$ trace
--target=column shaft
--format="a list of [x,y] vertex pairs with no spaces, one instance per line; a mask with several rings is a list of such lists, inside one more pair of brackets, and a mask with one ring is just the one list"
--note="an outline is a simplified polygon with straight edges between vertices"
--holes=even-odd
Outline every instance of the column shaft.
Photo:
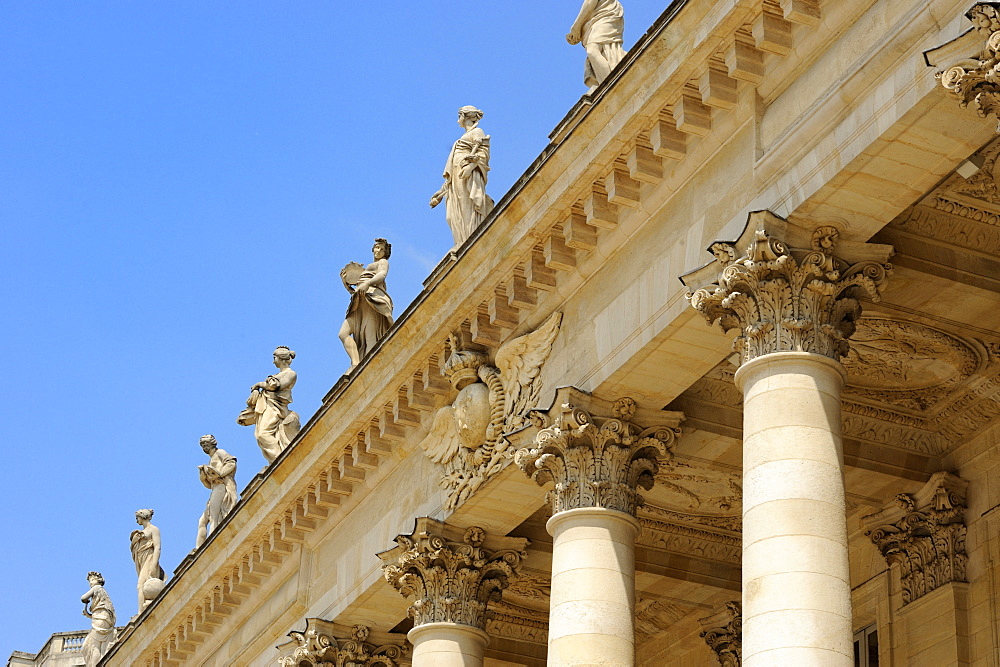
[[462,624],[443,622],[434,622],[416,626],[406,635],[413,645],[412,662],[413,667],[482,667],[486,647],[490,639],[483,630]]
[[634,541],[638,531],[638,522],[630,515],[620,511],[601,508],[579,508],[556,513],[547,523],[547,529],[553,538],[551,594],[547,665],[634,665],[634,633],[635,573]]
[[736,374],[736,383],[744,394],[743,599],[742,657],[745,667],[781,665],[853,665],[851,600],[843,471],[840,394],[845,377],[840,363],[824,356],[806,352],[775,352],[746,361]]

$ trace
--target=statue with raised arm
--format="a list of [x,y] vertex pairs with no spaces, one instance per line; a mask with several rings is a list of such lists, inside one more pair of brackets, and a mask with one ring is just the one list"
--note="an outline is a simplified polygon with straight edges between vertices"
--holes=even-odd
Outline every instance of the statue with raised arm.
[[389,259],[392,245],[384,238],[376,238],[372,250],[374,261],[366,266],[351,261],[341,272],[341,279],[351,298],[339,336],[352,363],[345,374],[350,373],[386,334],[393,322],[393,303],[387,292],[385,281],[389,268]]
[[138,614],[162,591],[165,581],[165,574],[159,562],[161,550],[160,531],[151,521],[154,511],[150,509],[139,509],[135,514],[136,521],[142,528],[133,531],[130,536],[132,557],[134,561],[138,578],[137,586],[138,600]]
[[114,607],[104,587],[105,580],[100,572],[92,571],[86,576],[91,588],[81,598],[84,608],[82,614],[91,620],[91,628],[85,638],[82,648],[83,659],[86,667],[95,667],[107,652],[115,638],[115,624],[116,620]]
[[587,53],[584,79],[591,92],[603,81],[624,57],[623,42],[624,18],[623,8],[618,0],[584,0],[578,16],[566,37],[567,42],[572,45],[581,43]]
[[255,437],[264,457],[269,465],[288,446],[300,429],[299,415],[287,407],[292,401],[292,391],[298,375],[289,367],[296,353],[285,346],[278,346],[273,353],[273,364],[278,368],[278,372],[253,385],[246,409],[241,412],[237,420],[240,425],[255,425]]
[[444,185],[431,197],[430,206],[435,208],[442,200],[446,200],[446,219],[452,232],[456,247],[460,246],[475,230],[494,207],[494,201],[485,193],[490,155],[490,137],[478,126],[484,112],[473,106],[462,106],[458,112],[458,124],[464,129],[464,133],[453,145],[444,169]]
[[238,495],[235,477],[237,462],[236,458],[219,448],[215,436],[209,434],[200,437],[200,446],[210,458],[209,463],[198,466],[200,482],[211,491],[206,507],[199,521],[196,543],[196,548],[201,546],[210,534],[218,528],[223,520],[234,507],[238,499]]

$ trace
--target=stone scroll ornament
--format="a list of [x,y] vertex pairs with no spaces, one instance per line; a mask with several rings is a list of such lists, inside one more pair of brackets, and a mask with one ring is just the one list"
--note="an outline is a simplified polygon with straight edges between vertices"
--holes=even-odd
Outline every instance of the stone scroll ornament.
[[294,631],[289,633],[290,642],[277,647],[282,653],[291,650],[290,655],[283,656],[278,663],[280,667],[399,667],[409,652],[405,635],[372,632],[371,628],[360,624],[349,627],[316,618],[308,618],[306,622],[306,628],[303,632]]
[[620,511],[634,516],[637,507],[644,503],[638,489],[651,490],[660,465],[671,460],[673,445],[679,434],[680,413],[665,413],[674,423],[643,428],[632,422],[637,407],[633,398],[621,398],[613,403],[610,416],[600,417],[574,404],[561,393],[556,399],[559,406],[552,426],[538,430],[532,446],[519,449],[515,454],[515,463],[540,486],[552,481],[555,487],[547,493],[547,499],[553,514],[571,509],[597,507]]
[[726,602],[723,608],[711,616],[700,620],[703,629],[699,634],[717,657],[721,667],[741,667],[742,618],[741,601]]
[[483,528],[474,526],[463,530],[426,517],[417,518],[413,534],[396,536],[397,547],[379,554],[384,563],[383,568],[385,580],[405,597],[415,599],[408,610],[416,625],[438,622],[450,622],[484,629],[486,621],[486,610],[489,603],[500,599],[502,592],[519,574],[522,561],[527,555],[528,539],[522,538],[489,536]]
[[950,61],[949,65],[935,74],[948,93],[958,100],[962,108],[973,107],[983,119],[993,114],[1000,121],[1000,2],[976,3],[966,14],[974,28],[953,41],[925,53],[928,64],[939,67]]
[[794,351],[815,353],[837,360],[848,353],[850,337],[861,314],[860,298],[878,301],[892,268],[888,261],[893,249],[885,245],[841,242],[838,229],[831,226],[820,227],[811,234],[811,248],[796,248],[773,236],[769,228],[788,228],[787,222],[766,210],[749,214],[753,236],[744,233],[742,242],[716,242],[709,247],[717,260],[681,278],[690,287],[698,286],[689,294],[690,304],[712,324],[717,321],[724,331],[739,330],[733,346],[744,362],[769,353]]
[[879,512],[862,518],[867,534],[889,564],[899,564],[903,604],[907,605],[946,583],[967,581],[966,527],[965,522],[967,481],[946,472],[934,473],[924,487],[914,494],[899,494]]
[[511,447],[503,435],[527,425],[527,412],[537,404],[541,387],[540,378],[541,368],[550,353],[561,323],[561,313],[554,313],[535,331],[507,342],[496,351],[496,366],[491,365],[487,353],[463,349],[456,336],[450,338],[451,353],[444,366],[443,373],[458,393],[453,403],[442,408],[436,413],[431,436],[422,442],[427,454],[434,462],[444,465],[446,471],[441,483],[448,492],[446,508],[453,509],[461,504],[488,480],[511,463]]

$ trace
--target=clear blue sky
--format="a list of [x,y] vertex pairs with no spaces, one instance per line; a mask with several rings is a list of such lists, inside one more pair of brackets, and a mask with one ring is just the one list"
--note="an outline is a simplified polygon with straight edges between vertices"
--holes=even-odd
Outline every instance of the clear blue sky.
[[[386,236],[394,245],[388,284],[399,315],[452,243],[442,208],[428,209],[450,146],[457,137],[456,108],[471,103],[486,111],[482,126],[493,138],[489,192],[497,201],[546,145],[547,135],[581,95],[584,51],[563,41],[580,0],[322,2],[5,0],[0,6],[0,215],[4,253],[0,340],[9,360],[2,391],[6,424],[0,568],[7,576],[0,616],[0,659],[14,650],[37,652],[50,633],[88,628],[79,603],[88,569],[102,570],[122,625],[136,612],[135,573],[128,546],[136,509],[151,507],[163,535],[162,565],[169,574],[192,547],[206,496],[195,467],[205,461],[197,438],[211,432],[239,461],[238,484],[241,489],[264,464],[250,429],[235,424],[251,385],[268,375],[272,348],[285,344],[297,351],[294,407],[306,422],[349,362],[336,336],[348,300],[337,273],[349,261],[367,261],[373,237]],[[626,49],[633,44],[667,6],[667,0],[626,0]]]

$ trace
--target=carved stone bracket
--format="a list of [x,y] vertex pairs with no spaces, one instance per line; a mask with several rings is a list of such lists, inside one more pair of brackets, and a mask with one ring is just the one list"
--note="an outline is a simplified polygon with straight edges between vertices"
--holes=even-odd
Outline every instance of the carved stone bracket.
[[966,14],[974,28],[954,40],[927,52],[925,56],[929,65],[944,68],[935,75],[948,93],[959,101],[960,107],[965,108],[971,105],[982,118],[994,115],[1000,118],[1000,31],[1000,2],[976,3]]
[[838,229],[827,225],[812,232],[808,248],[791,247],[797,241],[805,241],[804,233],[767,210],[750,213],[747,229],[737,242],[716,242],[709,248],[717,260],[681,278],[691,291],[689,295],[692,306],[704,315],[710,324],[718,322],[724,331],[740,330],[733,346],[744,362],[769,353],[791,351],[813,352],[837,360],[848,353],[848,342],[861,311],[859,300],[863,297],[876,302],[892,268],[887,259],[893,254],[890,246],[840,241]]
[[711,616],[700,620],[703,630],[700,635],[716,655],[722,667],[740,667],[741,663],[742,620],[741,603],[737,601],[725,603],[724,608]]
[[672,446],[680,431],[678,427],[684,415],[680,412],[660,412],[656,415],[665,424],[644,428],[632,422],[637,406],[632,398],[622,398],[605,407],[607,416],[597,416],[582,406],[597,400],[575,389],[565,388],[557,391],[556,408],[549,411],[550,427],[538,430],[531,445],[515,452],[515,463],[540,486],[552,480],[556,486],[547,495],[553,513],[577,508],[598,507],[617,510],[635,516],[636,506],[643,504],[637,489],[651,489],[661,461],[672,457]]
[[934,474],[921,490],[914,494],[899,494],[878,513],[864,517],[866,533],[890,564],[899,563],[903,603],[908,604],[939,587],[953,581],[966,582],[967,555],[965,546],[966,528],[964,521],[967,481],[946,472]]
[[417,518],[414,530],[410,535],[400,535],[395,538],[397,546],[378,555],[382,559],[385,579],[404,596],[416,598],[408,610],[416,625],[437,622],[450,622],[485,629],[487,603],[500,599],[501,593],[518,574],[528,543],[528,539],[490,536],[480,527],[459,529],[428,517]]
[[279,663],[280,667],[398,667],[410,650],[405,635],[372,631],[369,627],[362,625],[347,626],[316,618],[308,618],[306,622],[306,628],[303,632],[294,631],[289,634],[291,641],[277,647],[280,652],[289,654],[281,658]]

